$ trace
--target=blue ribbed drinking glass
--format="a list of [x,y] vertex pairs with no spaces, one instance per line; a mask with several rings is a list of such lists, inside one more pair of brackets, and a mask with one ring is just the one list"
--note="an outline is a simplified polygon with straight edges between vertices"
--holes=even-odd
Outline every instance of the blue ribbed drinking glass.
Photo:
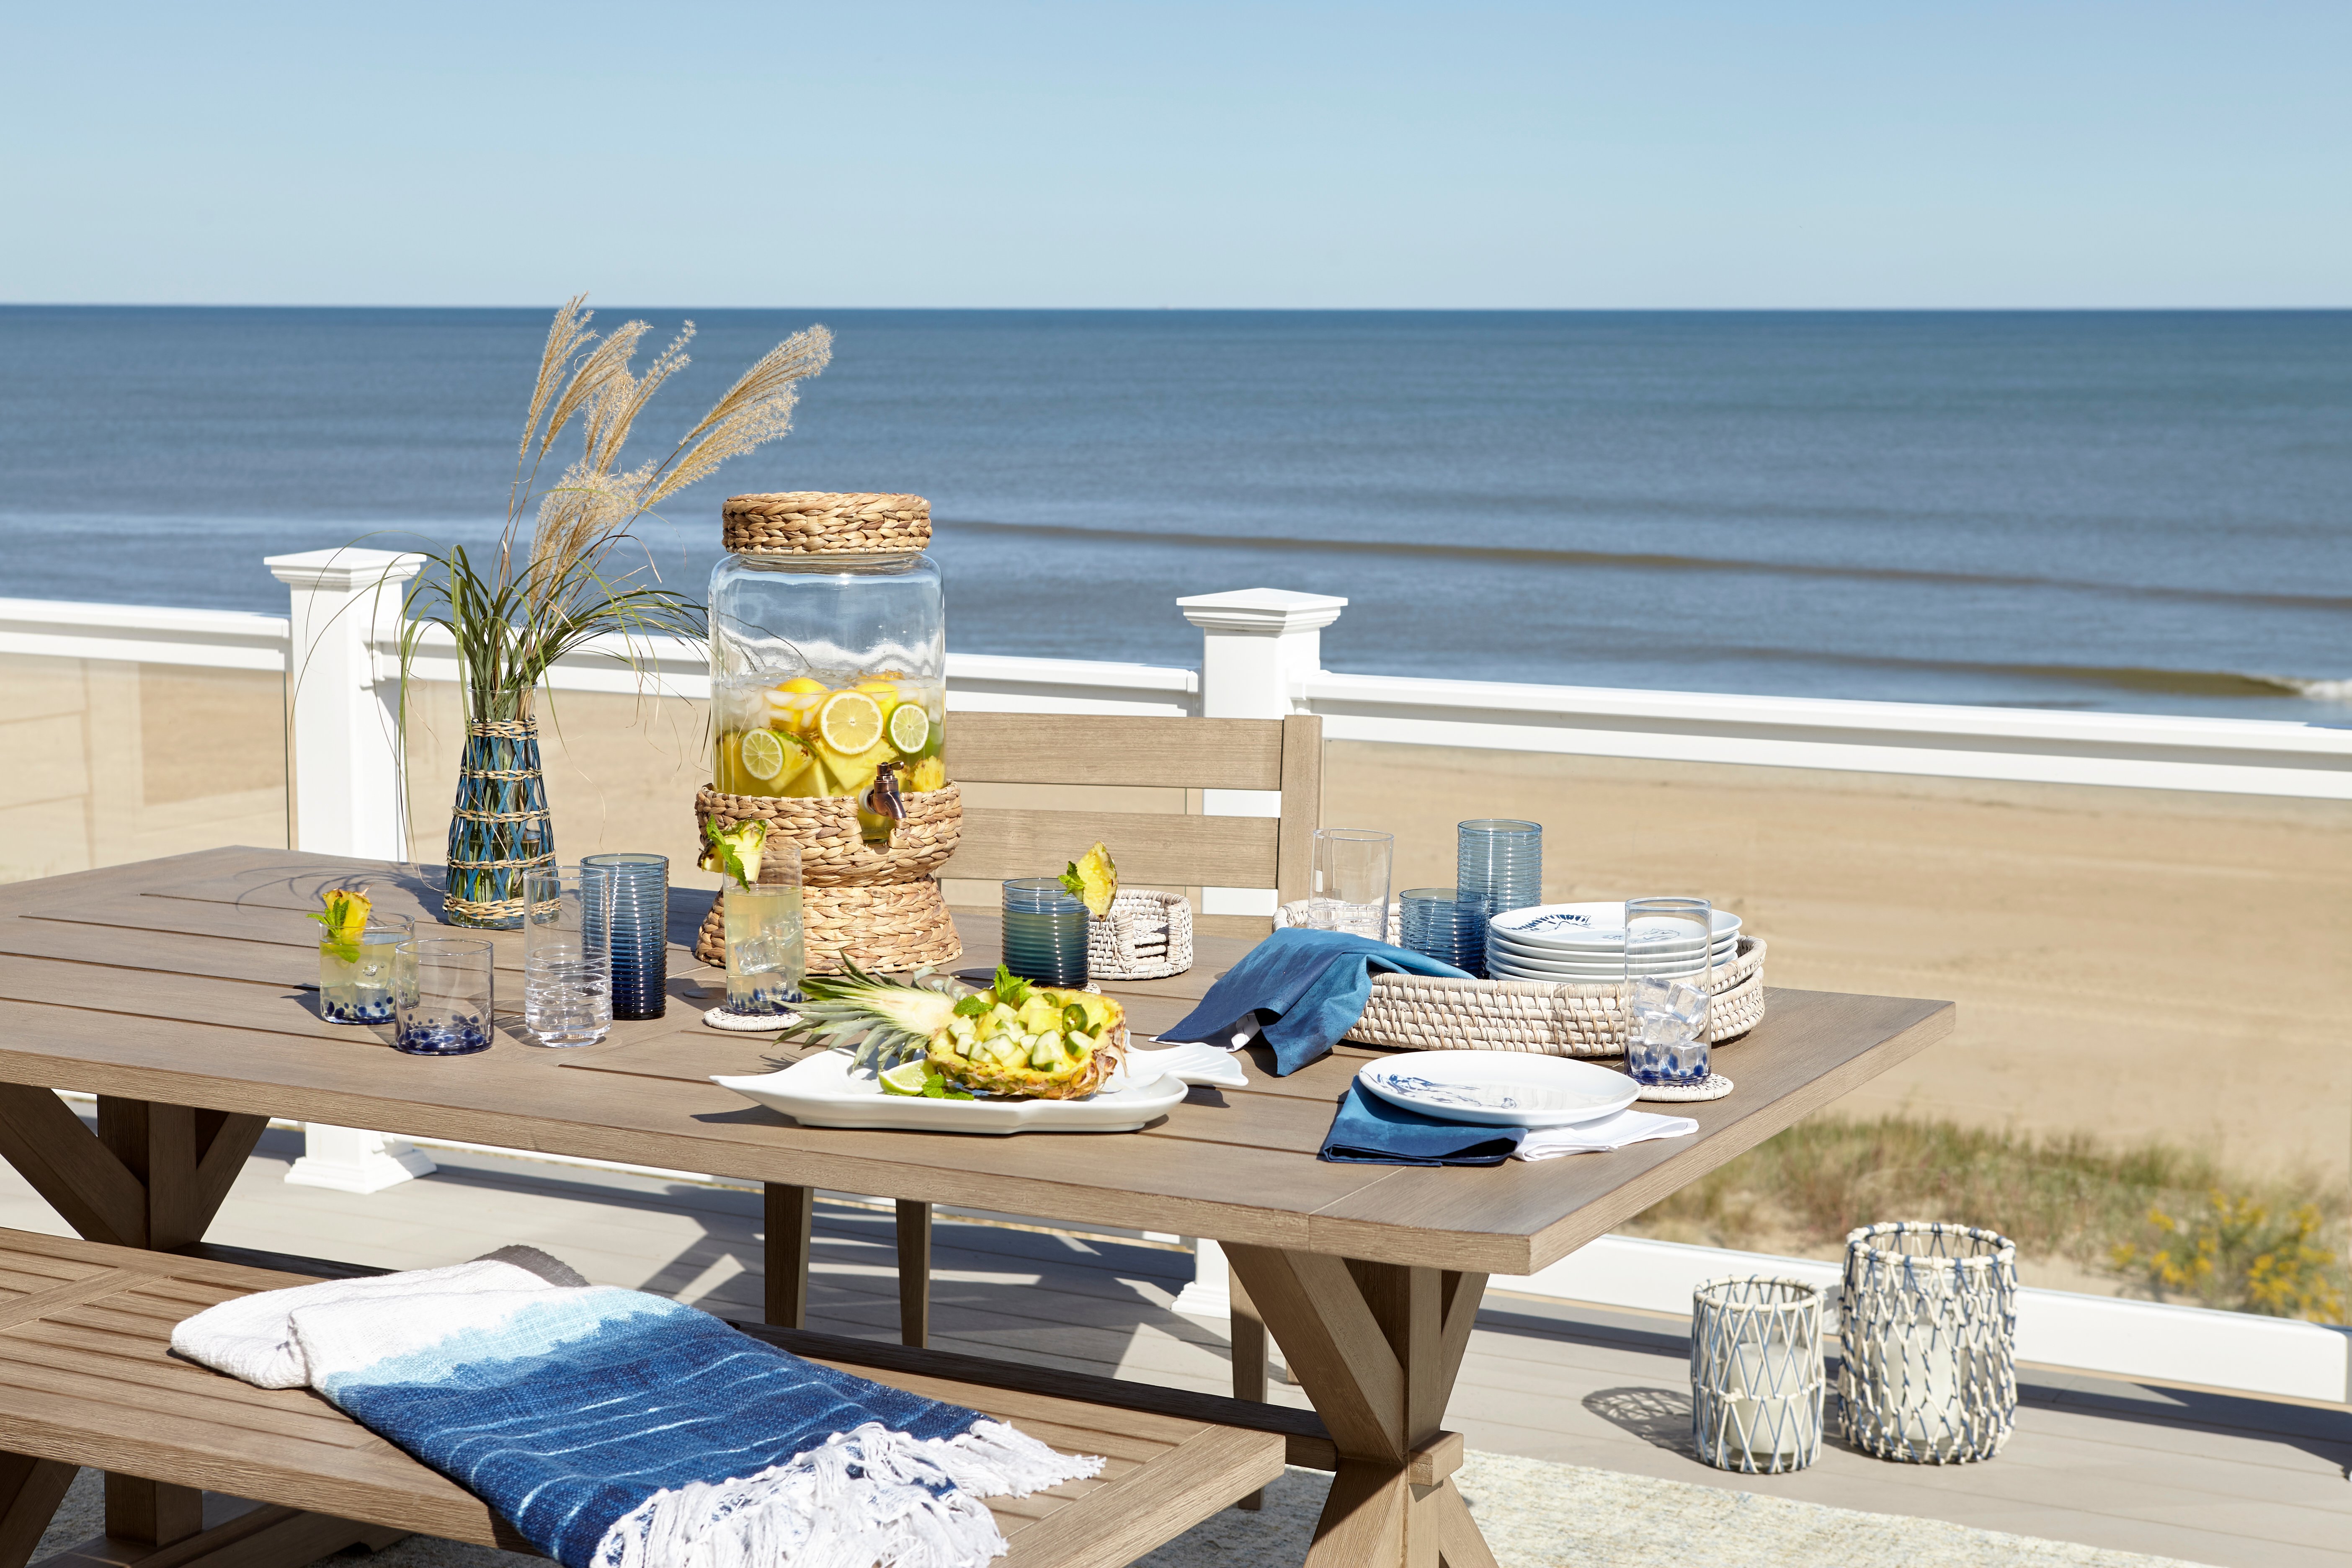
[[660,1018],[666,1012],[667,932],[667,857],[648,852],[609,852],[583,857],[580,864],[583,879],[600,879],[610,883],[610,928],[606,934],[612,973],[612,1014],[615,1020]]
[[1409,950],[1465,970],[1475,958],[1472,925],[1455,888],[1433,887],[1404,889],[1400,895],[1400,943]]
[[1474,961],[1461,965],[1473,974],[1485,975],[1486,922],[1496,915],[1540,904],[1542,898],[1542,828],[1538,823],[1509,819],[1473,819],[1458,824],[1456,890],[1471,929],[1465,954]]
[[1087,912],[1083,903],[1063,887],[1056,877],[1010,879],[1003,883],[1003,963],[1014,974],[1038,984],[1080,988],[1087,984]]

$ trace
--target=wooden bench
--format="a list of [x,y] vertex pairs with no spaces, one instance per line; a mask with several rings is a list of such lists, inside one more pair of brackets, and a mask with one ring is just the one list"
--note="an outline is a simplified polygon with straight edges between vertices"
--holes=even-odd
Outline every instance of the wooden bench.
[[[528,1552],[532,1549],[485,1503],[362,1427],[308,1390],[261,1390],[168,1353],[173,1325],[194,1312],[240,1295],[369,1271],[336,1266],[300,1272],[0,1230],[0,1568],[26,1568],[79,1466],[109,1471],[109,1532],[49,1561],[62,1568],[256,1568],[301,1564],[354,1543],[378,1548],[411,1532]],[[1290,1440],[1276,1424],[1223,1425],[1213,1418],[1229,1402],[1054,1373],[1051,1389],[989,1362],[738,1324],[813,1359],[1009,1421],[1061,1449],[1106,1456],[1102,1475],[1023,1499],[992,1502],[1017,1568],[1107,1568],[1129,1562],[1280,1474]]]

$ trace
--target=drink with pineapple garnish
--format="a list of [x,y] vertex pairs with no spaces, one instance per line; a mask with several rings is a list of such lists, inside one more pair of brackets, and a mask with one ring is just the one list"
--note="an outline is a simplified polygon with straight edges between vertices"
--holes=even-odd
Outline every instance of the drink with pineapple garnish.
[[320,1016],[328,1022],[354,1025],[389,1024],[394,1021],[393,974],[395,947],[413,934],[411,917],[374,911],[363,889],[336,888],[322,894],[323,910],[308,916],[326,929],[320,942]]
[[730,830],[721,830],[714,820],[706,824],[707,852],[701,865],[724,875],[722,896],[729,1014],[743,1016],[770,1016],[790,1013],[802,997],[801,985],[806,971],[799,845],[781,836],[770,840],[764,821],[753,820]]

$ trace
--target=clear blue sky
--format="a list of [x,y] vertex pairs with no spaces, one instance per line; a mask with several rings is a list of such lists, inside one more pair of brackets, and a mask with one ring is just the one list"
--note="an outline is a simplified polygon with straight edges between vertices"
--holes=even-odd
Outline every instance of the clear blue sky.
[[0,16],[0,301],[544,304],[577,289],[608,300],[688,306],[1785,307],[2346,306],[2352,291],[2352,5],[1856,2],[1497,5],[728,4],[73,5],[26,1]]

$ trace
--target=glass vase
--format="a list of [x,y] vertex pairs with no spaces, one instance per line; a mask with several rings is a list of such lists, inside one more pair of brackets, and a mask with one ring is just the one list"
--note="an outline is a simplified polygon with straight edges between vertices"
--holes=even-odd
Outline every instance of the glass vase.
[[516,700],[494,704],[510,710],[503,716],[469,718],[447,841],[444,919],[448,925],[480,929],[516,930],[523,924],[526,875],[552,866],[554,856],[536,724],[526,693]]

